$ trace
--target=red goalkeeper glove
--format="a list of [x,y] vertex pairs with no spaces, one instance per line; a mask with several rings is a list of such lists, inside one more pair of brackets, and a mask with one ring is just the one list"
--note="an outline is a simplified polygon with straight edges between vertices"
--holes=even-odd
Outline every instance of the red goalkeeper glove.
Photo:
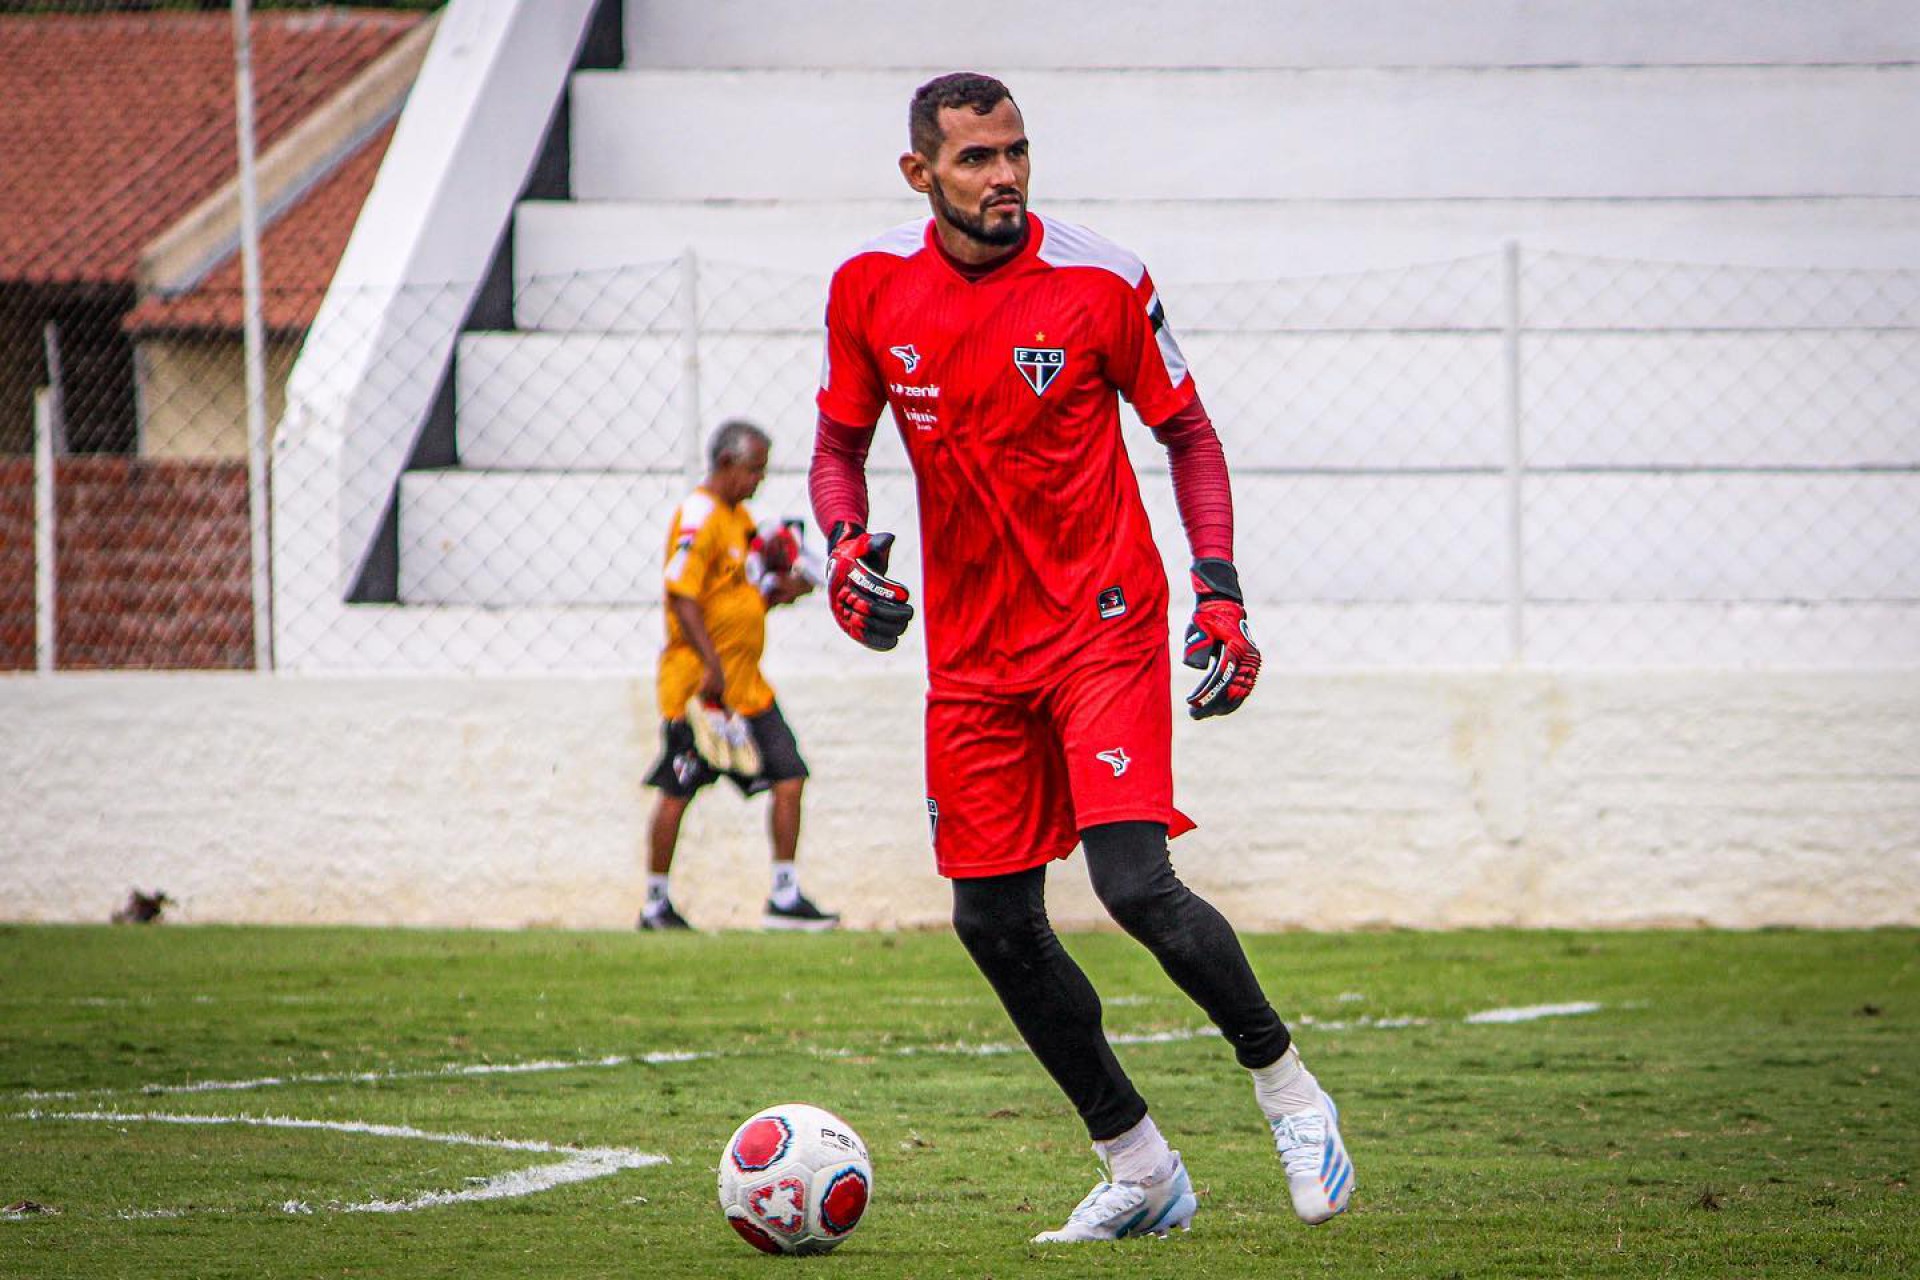
[[1184,665],[1206,673],[1187,698],[1190,716],[1195,719],[1230,714],[1249,696],[1256,682],[1261,662],[1260,652],[1251,638],[1236,569],[1230,561],[1205,557],[1192,563],[1191,578],[1197,603],[1185,637]]
[[765,573],[784,574],[793,569],[800,556],[801,540],[797,520],[769,520],[759,525],[749,542],[749,553],[758,555]]
[[913,615],[907,587],[885,576],[894,536],[889,533],[870,534],[858,526],[842,523],[831,532],[826,591],[837,624],[852,638],[874,651],[893,650]]

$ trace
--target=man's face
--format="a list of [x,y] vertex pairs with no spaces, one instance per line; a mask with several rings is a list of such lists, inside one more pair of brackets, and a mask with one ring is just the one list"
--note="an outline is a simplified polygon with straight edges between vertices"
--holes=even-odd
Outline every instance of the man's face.
[[765,477],[768,465],[769,449],[766,444],[749,440],[742,452],[721,462],[714,472],[716,495],[735,505],[752,497]]
[[901,157],[901,168],[911,187],[927,195],[937,220],[979,246],[997,248],[1018,244],[1026,230],[1026,205],[1030,176],[1029,146],[1020,112],[1011,99],[1003,99],[985,116],[966,108],[942,108],[938,118],[945,137],[932,159],[913,152]]

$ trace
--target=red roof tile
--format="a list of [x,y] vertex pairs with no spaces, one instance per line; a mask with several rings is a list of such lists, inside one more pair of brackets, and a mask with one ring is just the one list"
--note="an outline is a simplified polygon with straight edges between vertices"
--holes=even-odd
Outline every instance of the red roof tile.
[[[225,14],[170,13],[104,16],[37,15],[0,18],[0,280],[41,283],[131,283],[141,250],[231,177],[237,168],[231,17]],[[332,10],[318,13],[267,13],[253,19],[257,146],[263,150],[338,90],[420,21],[420,15]]]
[[[261,246],[264,325],[269,332],[301,332],[310,325],[345,247],[390,141],[394,126],[390,124],[373,136],[263,231]],[[237,249],[192,290],[172,298],[151,297],[137,306],[124,323],[129,331],[171,330],[236,331],[242,327],[242,267]]]

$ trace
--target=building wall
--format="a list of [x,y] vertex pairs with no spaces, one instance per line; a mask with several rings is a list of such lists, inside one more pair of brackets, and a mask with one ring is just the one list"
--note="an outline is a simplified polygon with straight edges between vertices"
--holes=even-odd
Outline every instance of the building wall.
[[32,306],[32,293],[17,286],[0,284],[0,457],[30,455],[33,447],[35,391],[46,383],[41,323]]
[[[246,459],[247,401],[244,348],[237,338],[154,337],[136,343],[135,355],[140,455],[149,458],[186,459]],[[267,344],[267,421],[277,423],[284,409],[286,380],[298,350],[298,342],[277,341]]]
[[[112,455],[75,455],[59,460],[56,473],[57,667],[62,668],[248,668],[253,664],[247,473],[243,462],[157,462]],[[34,591],[33,470],[31,458],[0,460],[0,671],[34,666]]]
[[0,671],[31,669],[35,664],[35,556],[33,462],[30,457],[0,457]]
[[[1174,846],[1181,875],[1252,929],[1491,926],[1794,925],[1856,927],[1920,923],[1920,673],[1293,676],[1274,672],[1239,716],[1177,729],[1180,803],[1201,825]],[[628,928],[642,893],[642,840],[650,802],[638,781],[658,749],[650,679],[381,679],[101,674],[0,680],[0,876],[10,887],[0,914],[16,920],[103,920],[133,885],[173,895],[182,921]],[[948,893],[931,869],[920,780],[919,678],[854,674],[784,681],[781,698],[812,766],[801,852],[808,890],[862,927],[941,925]],[[750,927],[765,893],[765,800],[746,804],[730,792],[707,795],[691,809],[676,870],[676,901],[702,926]],[[1100,918],[1077,863],[1056,872],[1055,913],[1068,924]]]

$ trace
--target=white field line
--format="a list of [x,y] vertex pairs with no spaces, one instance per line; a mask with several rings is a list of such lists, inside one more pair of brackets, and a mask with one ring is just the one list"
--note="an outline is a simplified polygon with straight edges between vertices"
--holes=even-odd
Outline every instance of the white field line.
[[1495,1024],[1524,1022],[1546,1018],[1583,1015],[1599,1011],[1603,1006],[1600,1002],[1582,1001],[1574,1002],[1491,1009],[1467,1015],[1464,1021],[1471,1024]]
[[[1028,1047],[1020,1043],[984,1043],[951,1042],[925,1046],[903,1046],[892,1051],[895,1056],[912,1056],[928,1054],[971,1056],[995,1056],[1025,1052]],[[1209,1026],[1198,1028],[1181,1028],[1149,1033],[1126,1033],[1107,1035],[1108,1043],[1115,1045],[1132,1045],[1181,1042],[1218,1035],[1217,1029]],[[839,1050],[822,1056],[858,1056],[848,1050]]]
[[428,1070],[345,1073],[310,1073],[225,1081],[206,1081],[177,1085],[148,1085],[127,1089],[104,1089],[72,1091],[28,1091],[22,1096],[31,1101],[68,1100],[86,1097],[153,1096],[241,1091],[310,1084],[379,1083],[389,1081],[535,1073],[624,1066],[636,1063],[654,1065],[694,1061],[715,1056],[705,1052],[655,1052],[635,1056],[613,1055],[593,1059],[543,1060],[513,1063],[452,1064]]
[[[1488,1010],[1466,1015],[1461,1021],[1470,1024],[1513,1023],[1551,1017],[1575,1016],[1599,1011],[1604,1006],[1598,1002],[1585,1001]],[[1323,1031],[1392,1030],[1433,1025],[1433,1019],[1416,1016],[1322,1020],[1303,1014],[1290,1025]],[[1024,1052],[1024,1044],[997,1042],[979,1043],[955,1042],[924,1046],[906,1046],[893,1050],[894,1055],[947,1054],[984,1057]],[[1219,1035],[1216,1028],[1210,1026],[1145,1033],[1110,1034],[1106,1038],[1111,1045],[1120,1046],[1184,1042]],[[845,1057],[858,1056],[852,1050],[823,1051],[822,1056]]]
[[[1026,1051],[1026,1045],[1018,1043],[981,1043],[953,1042],[926,1046],[904,1046],[893,1051],[896,1056],[912,1056],[918,1054],[949,1054],[967,1056],[995,1056]],[[1179,1028],[1153,1032],[1110,1034],[1106,1037],[1110,1045],[1119,1046],[1176,1043],[1218,1036],[1217,1028],[1206,1026],[1191,1028]],[[1427,1025],[1430,1020],[1422,1018],[1396,1018],[1319,1021],[1308,1015],[1294,1020],[1293,1025],[1325,1030],[1388,1029]],[[851,1051],[841,1050],[831,1056],[854,1056]]]
[[[233,1125],[319,1131],[558,1155],[563,1159],[487,1177],[460,1191],[432,1191],[401,1201],[379,1200],[332,1206],[343,1212],[404,1212],[450,1204],[524,1196],[622,1171],[668,1163],[667,1156],[614,1147],[579,1148],[532,1140],[489,1138],[465,1134],[427,1131],[410,1126],[300,1119],[280,1116],[215,1116],[150,1113],[29,1111],[22,1116],[31,1120],[114,1123],[155,1123],[185,1125]],[[286,1213],[311,1212],[304,1202],[290,1201],[280,1207]],[[139,1217],[177,1216],[180,1210],[141,1210]]]
[[[29,1101],[71,1100],[88,1097],[155,1096],[244,1091],[311,1084],[376,1083],[402,1080],[521,1074],[619,1067],[634,1064],[660,1065],[709,1059],[720,1055],[710,1052],[660,1051],[637,1055],[610,1055],[598,1058],[507,1063],[453,1064],[427,1070],[344,1073],[307,1073],[236,1080],[72,1091],[26,1091],[20,1096]],[[1594,1013],[1605,1007],[1600,1002],[1582,1001],[1484,1010],[1464,1016],[1467,1024],[1501,1024]],[[1301,1014],[1292,1025],[1325,1031],[1388,1030],[1432,1025],[1430,1018],[1414,1016],[1325,1020]],[[967,1056],[996,1056],[1025,1051],[1024,1044],[951,1042],[924,1046],[904,1046],[892,1050],[893,1055],[944,1054]],[[1219,1034],[1213,1027],[1109,1035],[1109,1043],[1118,1046],[1182,1042]],[[861,1057],[855,1050],[844,1049],[816,1050],[817,1057]],[[1345,993],[1339,998],[1343,1003],[1362,998]],[[1109,1004],[1123,1003],[1130,998],[1123,997]]]
[[1301,1015],[1292,1025],[1332,1031],[1359,1030],[1392,1030],[1431,1025],[1433,1019],[1417,1016],[1374,1017],[1365,1015],[1350,1019],[1321,1020],[1309,1015]]

